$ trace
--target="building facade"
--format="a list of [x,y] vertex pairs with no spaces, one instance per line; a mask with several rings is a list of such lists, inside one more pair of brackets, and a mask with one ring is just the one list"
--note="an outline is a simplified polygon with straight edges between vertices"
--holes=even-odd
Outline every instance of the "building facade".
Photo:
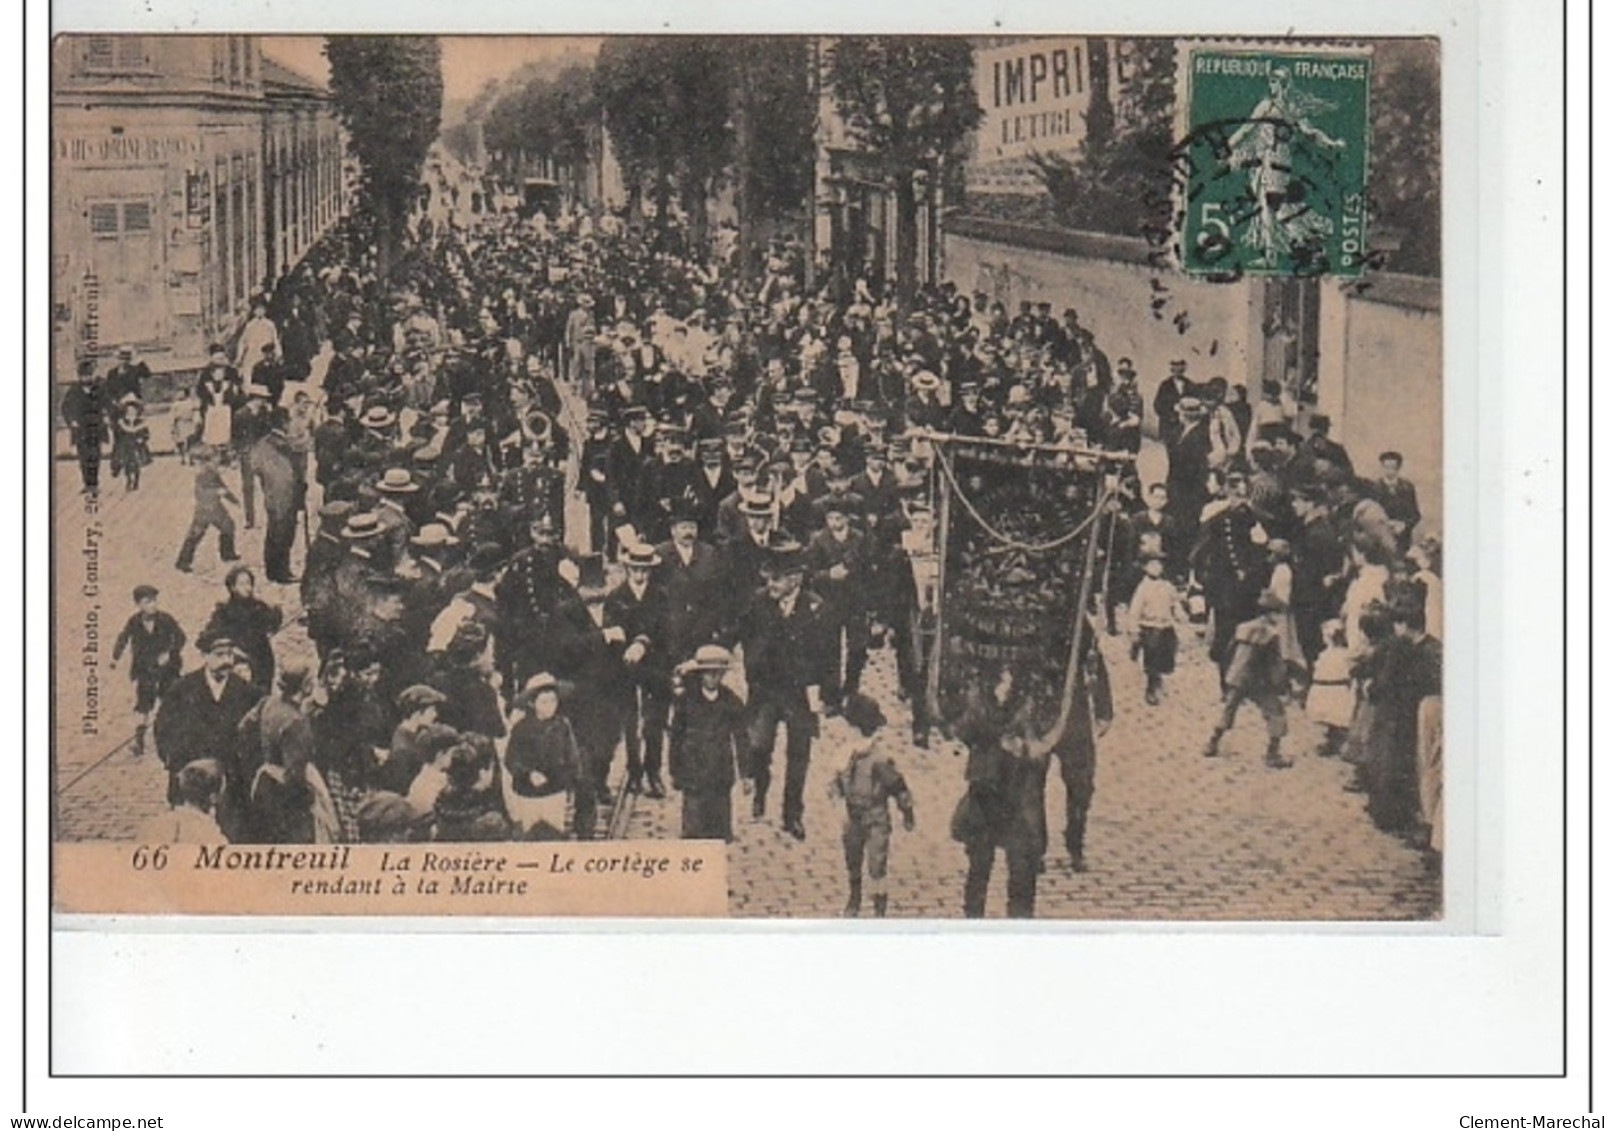
[[198,366],[210,341],[231,336],[247,314],[252,297],[274,283],[344,211],[343,137],[322,88],[263,57],[257,37],[240,35],[192,36],[61,35],[53,44],[52,177],[54,358],[59,376],[71,372],[79,357],[102,357],[127,344],[157,372]]

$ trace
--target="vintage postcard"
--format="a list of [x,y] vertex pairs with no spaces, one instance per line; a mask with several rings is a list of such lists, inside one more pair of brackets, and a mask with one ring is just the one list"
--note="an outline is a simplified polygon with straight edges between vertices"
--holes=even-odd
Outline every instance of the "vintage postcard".
[[53,903],[61,913],[1436,922],[1443,917],[1441,72],[1438,40],[1062,36],[453,36],[63,35],[53,42],[51,86]]

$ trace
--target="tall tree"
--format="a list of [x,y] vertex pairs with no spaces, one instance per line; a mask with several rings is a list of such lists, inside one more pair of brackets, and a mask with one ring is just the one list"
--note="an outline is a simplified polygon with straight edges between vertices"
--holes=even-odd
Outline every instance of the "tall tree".
[[1085,116],[1086,134],[1075,158],[1054,154],[1037,155],[1032,159],[1050,195],[1056,222],[1067,227],[1129,235],[1170,231],[1173,158],[1172,116],[1174,103],[1175,48],[1172,40],[1147,38],[1115,41],[1123,79],[1116,99],[1099,98],[1100,60],[1104,60],[1107,94],[1111,46],[1096,40],[1090,52],[1095,78],[1094,101]]
[[748,271],[757,265],[771,228],[805,224],[811,217],[814,165],[814,133],[817,121],[817,100],[811,75],[809,41],[804,37],[752,36],[731,41],[733,97],[732,123],[735,135],[735,195],[739,223],[741,264]]
[[420,191],[422,169],[429,148],[439,134],[443,97],[440,42],[432,36],[329,36],[324,49],[330,64],[330,87],[334,106],[347,131],[350,147],[362,169],[361,205],[369,209],[377,222],[379,270],[385,276],[395,261],[409,213]]
[[1396,240],[1397,250],[1385,258],[1385,267],[1402,272],[1431,276],[1441,275],[1440,188],[1440,116],[1439,45],[1436,40],[1384,40],[1375,46],[1370,90],[1374,157],[1369,170],[1370,236],[1373,240],[1376,228]]
[[611,142],[634,202],[645,185],[649,183],[661,222],[672,193],[672,162],[667,139],[671,121],[671,108],[665,100],[663,83],[656,71],[656,41],[649,37],[614,37],[605,41],[596,60],[595,87]]
[[829,50],[828,79],[840,116],[861,148],[879,161],[894,191],[897,215],[897,277],[899,301],[906,306],[916,290],[917,202],[915,180],[920,173],[938,178],[962,141],[984,116],[973,86],[973,49],[966,39],[951,37],[903,37],[855,36],[838,39]]
[[630,184],[649,184],[661,224],[675,195],[689,216],[696,239],[704,237],[708,201],[733,157],[733,132],[730,122],[731,84],[727,50],[707,37],[666,36],[608,39],[597,60],[595,87],[618,159]]
[[488,147],[500,154],[504,173],[513,177],[531,169],[533,161],[548,162],[559,178],[569,179],[574,194],[580,194],[594,135],[598,128],[592,71],[588,67],[574,64],[552,75],[535,71],[505,90],[488,111],[484,137]]

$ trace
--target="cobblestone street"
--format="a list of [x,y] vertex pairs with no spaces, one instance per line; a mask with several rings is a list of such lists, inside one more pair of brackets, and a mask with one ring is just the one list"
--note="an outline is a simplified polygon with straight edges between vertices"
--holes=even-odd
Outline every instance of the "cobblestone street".
[[[1440,914],[1439,881],[1425,872],[1419,853],[1372,827],[1359,795],[1345,790],[1351,767],[1313,755],[1316,731],[1293,712],[1286,746],[1296,765],[1281,772],[1263,766],[1261,718],[1246,712],[1214,761],[1198,752],[1214,717],[1215,673],[1199,640],[1186,639],[1180,665],[1159,708],[1144,704],[1141,677],[1119,636],[1103,642],[1116,697],[1116,722],[1100,743],[1096,793],[1089,823],[1086,873],[1072,874],[1061,846],[1064,795],[1056,771],[1048,782],[1050,850],[1038,893],[1039,915],[1095,919],[1420,919]],[[85,514],[75,463],[57,461],[57,838],[127,839],[163,806],[164,774],[154,757],[133,755],[133,694],[125,671],[110,668],[111,643],[130,610],[129,591],[142,580],[160,586],[164,606],[193,637],[222,593],[222,570],[211,541],[205,543],[193,575],[179,574],[171,564],[190,512],[190,471],[171,457],[158,457],[136,494],[108,484],[95,515]],[[828,720],[815,751],[807,789],[807,842],[797,843],[779,829],[777,788],[763,823],[750,820],[748,799],[736,789],[737,839],[730,857],[731,909],[736,916],[839,916],[845,896],[838,804],[828,795],[845,734],[841,721]],[[962,790],[963,752],[942,741],[923,751],[906,744],[908,709],[899,702],[890,650],[873,654],[864,684],[893,722],[887,740],[914,793],[919,827],[894,833],[890,879],[893,916],[956,917],[961,905],[965,853],[947,834],[948,819]],[[636,799],[625,830],[628,838],[676,836],[680,801]],[[286,609],[288,625],[275,640],[281,656],[308,655],[311,646],[298,623],[297,587],[262,586],[262,596]],[[261,526],[242,533],[242,551],[249,565],[261,561]],[[988,914],[1003,913],[1003,863],[999,858]],[[94,733],[85,733],[92,677],[96,686]],[[102,548],[93,561],[84,550],[94,541]]]

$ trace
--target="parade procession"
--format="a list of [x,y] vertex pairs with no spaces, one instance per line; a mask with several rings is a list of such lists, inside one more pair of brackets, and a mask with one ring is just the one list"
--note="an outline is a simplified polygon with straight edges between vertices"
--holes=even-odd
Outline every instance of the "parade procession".
[[[1156,57],[1150,41],[1062,40],[1060,59],[1094,81],[1036,86],[1042,42],[959,41],[956,60],[907,59],[957,76],[972,100],[924,176],[870,172],[871,132],[844,71],[891,66],[901,42],[788,41],[733,48],[739,93],[703,143],[730,154],[705,171],[675,154],[661,167],[612,98],[624,68],[653,76],[660,57],[616,39],[568,49],[567,67],[472,81],[492,94],[450,127],[395,128],[402,169],[381,166],[352,105],[366,37],[331,37],[327,79],[308,79],[254,37],[226,36],[211,65],[264,100],[256,161],[147,145],[148,160],[192,162],[154,190],[153,218],[111,189],[85,188],[87,266],[74,259],[57,296],[54,521],[57,540],[55,834],[59,840],[262,846],[700,839],[726,844],[731,914],[768,917],[1430,919],[1442,910],[1440,357],[1416,373],[1395,350],[1440,321],[1415,275],[1340,284],[1316,265],[1328,241],[1273,170],[1352,145],[1322,96],[1299,94],[1305,67],[1259,83],[1224,191],[1253,197],[1238,272],[1186,274],[1143,240],[1082,232],[1003,252],[980,250],[1028,222],[965,216],[971,190],[1056,161],[1017,139],[1016,87],[1074,131],[1100,90],[1122,107]],[[800,154],[751,150],[788,129],[745,101],[787,47],[810,74]],[[112,264],[168,238],[167,313],[140,320]],[[1436,404],[1436,432],[1418,444],[1374,368]],[[569,82],[607,107],[573,140],[560,119]],[[126,45],[65,36],[90,69],[117,67]],[[802,208],[767,213],[788,164],[800,169]],[[1421,227],[1410,219],[1392,256],[1417,257]],[[296,115],[289,158],[278,149],[279,114]]]

